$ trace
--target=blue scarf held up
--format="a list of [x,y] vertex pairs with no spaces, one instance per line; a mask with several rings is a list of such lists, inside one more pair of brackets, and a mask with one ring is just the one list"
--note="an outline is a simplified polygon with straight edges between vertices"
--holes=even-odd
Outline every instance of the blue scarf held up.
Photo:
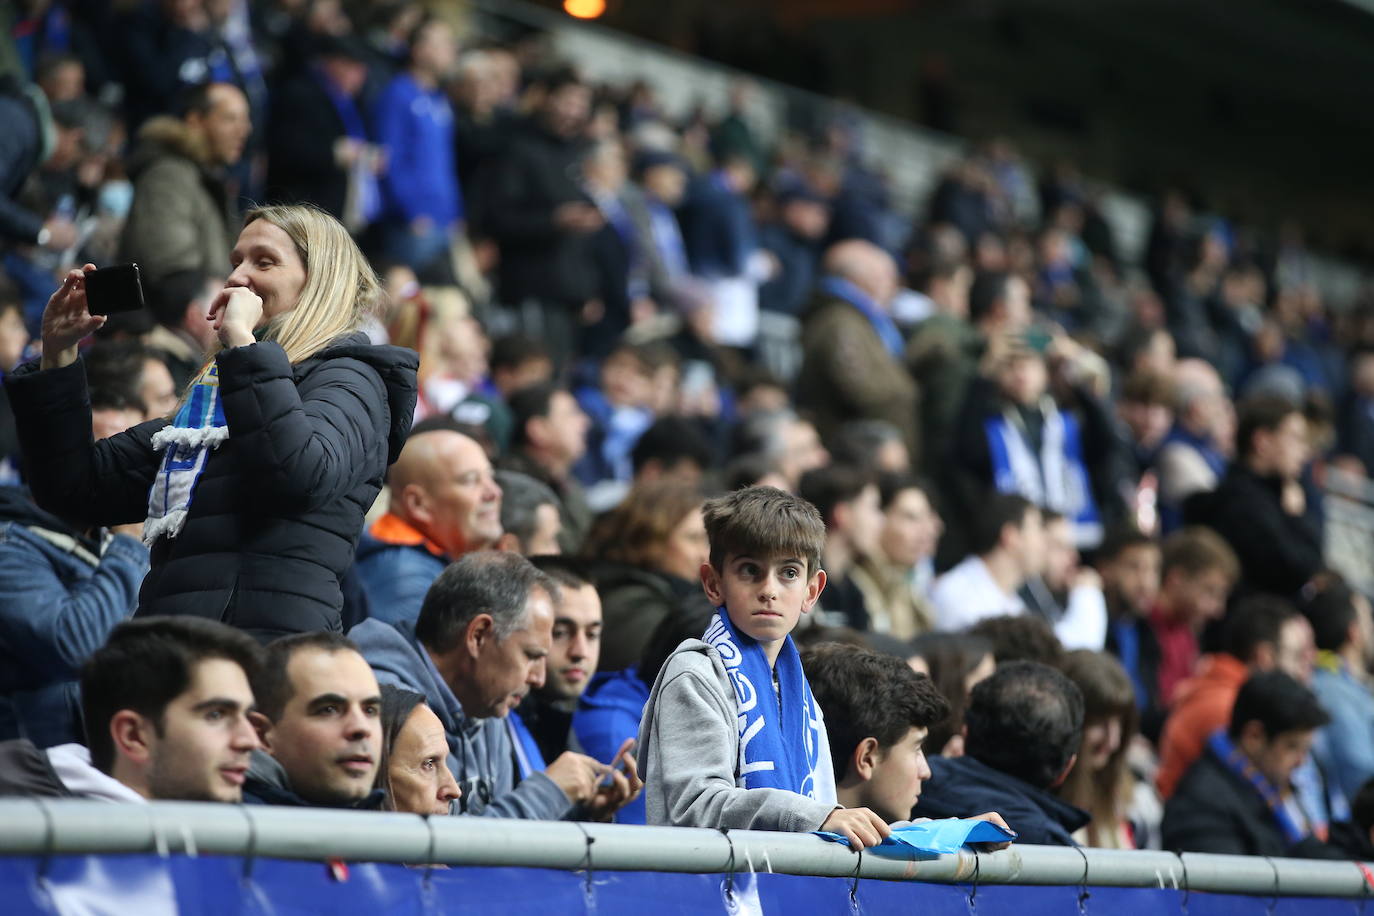
[[[815,799],[828,799],[834,796],[834,788],[817,785],[820,744],[820,719],[816,703],[802,669],[799,653],[789,635],[772,668],[762,646],[753,638],[736,630],[723,606],[702,637],[722,659],[736,695],[740,744],[737,783],[748,789],[769,788],[785,790]],[[779,687],[776,697],[772,684],[775,669]]]
[[153,449],[164,453],[163,461],[149,493],[148,516],[144,526],[143,541],[150,546],[161,536],[176,537],[185,523],[196,486],[203,472],[210,453],[230,437],[221,402],[217,365],[212,362],[197,380],[172,422],[154,435],[151,442]]
[[865,316],[888,352],[895,358],[902,358],[905,346],[904,339],[890,315],[854,284],[840,277],[830,276],[821,280],[821,288],[826,294],[838,297],[852,305]]

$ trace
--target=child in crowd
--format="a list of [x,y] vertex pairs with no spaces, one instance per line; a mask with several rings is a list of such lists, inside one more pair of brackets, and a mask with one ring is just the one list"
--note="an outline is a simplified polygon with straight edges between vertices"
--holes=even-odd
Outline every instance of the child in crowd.
[[825,724],[789,634],[818,600],[827,579],[818,562],[826,533],[817,509],[795,496],[773,488],[755,486],[709,501],[704,511],[711,558],[700,570],[704,591],[719,611],[701,640],[685,640],[665,664],[655,682],[641,723],[639,741],[649,824],[796,831],[824,830],[844,834],[855,849],[875,845],[891,832],[883,818],[868,809],[839,807]]

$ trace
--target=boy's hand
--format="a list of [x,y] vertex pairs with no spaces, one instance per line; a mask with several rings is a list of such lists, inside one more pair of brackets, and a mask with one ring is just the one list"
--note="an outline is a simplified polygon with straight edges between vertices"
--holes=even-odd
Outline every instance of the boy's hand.
[[860,850],[880,844],[891,832],[889,825],[879,816],[867,808],[836,808],[820,827],[822,831],[837,833],[846,837],[853,849]]
[[[987,812],[982,814],[975,815],[970,819],[986,821],[1008,830],[1013,830],[997,812]],[[993,851],[1008,848],[1011,844],[1011,840],[994,843],[982,843],[974,844],[983,849],[989,851]]]

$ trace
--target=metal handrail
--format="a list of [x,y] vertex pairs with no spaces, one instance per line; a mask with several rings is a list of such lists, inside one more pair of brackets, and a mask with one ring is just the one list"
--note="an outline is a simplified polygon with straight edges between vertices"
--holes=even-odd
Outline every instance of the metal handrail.
[[711,873],[763,871],[786,874],[952,883],[1143,887],[1271,896],[1366,897],[1372,892],[1358,863],[1017,845],[994,853],[978,853],[966,848],[955,854],[898,859],[869,854],[858,859],[851,849],[804,834],[471,818],[196,803],[113,804],[87,800],[0,799],[0,855],[46,856],[71,854],[180,853],[311,860],[338,858],[354,861],[581,870]]

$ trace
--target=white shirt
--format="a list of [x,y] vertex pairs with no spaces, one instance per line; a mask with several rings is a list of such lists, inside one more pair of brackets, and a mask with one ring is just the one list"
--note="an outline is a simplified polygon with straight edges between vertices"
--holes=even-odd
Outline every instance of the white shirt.
[[1005,592],[995,581],[983,560],[978,555],[971,555],[955,567],[936,579],[931,591],[931,600],[935,609],[936,629],[942,631],[962,631],[987,618],[1026,614],[1025,605],[1017,595]]
[[59,779],[73,795],[113,802],[129,802],[146,803],[147,799],[119,781],[92,766],[89,750],[84,745],[72,743],[48,748],[46,752],[50,763]]

